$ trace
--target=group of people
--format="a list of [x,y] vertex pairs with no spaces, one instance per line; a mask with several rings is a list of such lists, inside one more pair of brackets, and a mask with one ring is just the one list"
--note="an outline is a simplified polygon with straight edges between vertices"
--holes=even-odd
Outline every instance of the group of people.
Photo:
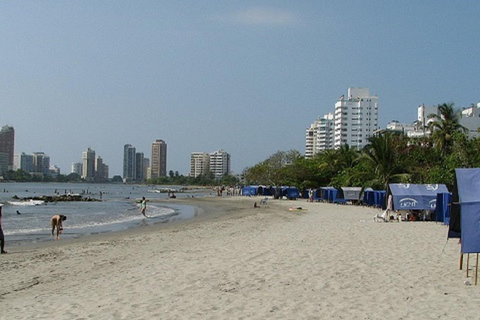
[[[60,236],[63,232],[63,221],[67,220],[66,216],[62,214],[57,214],[52,217],[50,221],[51,227],[51,234],[56,240],[60,240]],[[3,204],[0,204],[0,253],[3,254],[9,253],[5,249],[5,238],[2,227],[2,210]],[[147,217],[146,214],[146,204],[147,200],[143,196],[140,205],[140,210],[143,216]],[[18,212],[17,210],[17,214],[21,214]],[[56,230],[56,235],[54,234]]]

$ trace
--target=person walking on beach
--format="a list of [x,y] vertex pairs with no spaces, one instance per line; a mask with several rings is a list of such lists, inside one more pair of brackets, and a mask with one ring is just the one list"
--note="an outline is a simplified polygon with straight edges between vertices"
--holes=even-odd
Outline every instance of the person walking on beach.
[[3,254],[9,253],[5,250],[4,251],[5,239],[4,234],[2,228],[2,208],[3,204],[0,204],[0,248],[1,250],[0,253]]
[[145,197],[142,197],[141,206],[141,213],[146,217],[147,217],[146,214],[146,201]]
[[51,233],[53,238],[54,234],[55,228],[56,230],[56,240],[59,240],[59,233],[60,235],[63,231],[63,227],[62,223],[68,218],[64,215],[54,215],[51,219],[51,225],[52,229]]

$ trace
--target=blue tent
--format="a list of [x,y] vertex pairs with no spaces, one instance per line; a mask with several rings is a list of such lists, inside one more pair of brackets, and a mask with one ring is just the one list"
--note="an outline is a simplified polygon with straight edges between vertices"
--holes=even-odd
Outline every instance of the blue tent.
[[439,222],[443,222],[443,223],[448,225],[449,223],[452,194],[450,193],[438,193],[437,196],[435,214],[435,220]]
[[273,196],[274,188],[272,187],[262,186],[258,186],[257,189],[257,193],[258,195],[269,196]]
[[328,201],[329,202],[333,202],[336,197],[336,195],[338,191],[333,187],[322,187],[321,186],[320,191],[321,194],[319,198],[322,200]]
[[441,184],[389,184],[389,186],[393,196],[393,206],[395,210],[427,210],[432,211],[436,209],[437,193],[448,193],[448,190],[445,185]]
[[288,197],[286,198],[290,200],[295,200],[300,197],[300,194],[298,188],[294,187],[282,187],[282,196]]
[[257,195],[258,189],[258,187],[256,186],[244,186],[242,189],[242,195],[247,196],[252,196]]
[[364,191],[363,199],[363,203],[369,206],[380,207],[382,207],[385,201],[386,191],[384,190],[374,190],[370,188],[366,188]]
[[456,169],[456,181],[458,189],[458,194],[460,206],[461,236],[461,249],[462,253],[480,253],[480,168],[473,168],[471,169]]

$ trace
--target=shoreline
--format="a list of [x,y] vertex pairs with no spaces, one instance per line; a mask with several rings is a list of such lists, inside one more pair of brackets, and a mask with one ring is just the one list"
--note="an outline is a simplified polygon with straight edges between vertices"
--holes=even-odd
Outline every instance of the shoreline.
[[[267,206],[253,207],[258,198],[221,197],[204,199],[159,200],[163,202],[198,206],[198,215],[194,219],[144,227],[68,241],[57,241],[48,246],[0,256],[3,282],[0,291],[0,304],[4,319],[16,319],[19,313],[26,318],[44,318],[53,315],[50,310],[62,310],[54,316],[59,319],[90,318],[110,319],[115,318],[223,319],[228,318],[263,319],[335,318],[352,319],[443,319],[476,318],[479,286],[465,286],[465,272],[458,269],[459,247],[455,240],[445,243],[447,227],[433,222],[406,222],[374,223],[372,219],[378,209],[345,205],[337,205],[299,201],[271,200]],[[303,211],[289,211],[289,207],[303,207]],[[469,281],[473,283],[471,271]]]
[[[215,206],[212,200],[217,198],[207,198],[199,197],[197,198],[157,199],[150,199],[149,203],[155,203],[174,210],[176,205],[189,206],[195,211],[194,217],[189,219],[181,219],[173,221],[164,222],[158,221],[148,225],[129,227],[123,230],[102,232],[97,233],[85,234],[69,238],[62,238],[58,241],[49,237],[43,240],[33,242],[23,241],[13,244],[10,248],[8,245],[8,237],[6,237],[6,250],[9,251],[9,254],[20,253],[36,249],[56,247],[64,245],[70,245],[82,243],[87,243],[93,241],[102,241],[127,236],[132,236],[139,234],[159,231],[159,229],[164,229],[184,224],[193,224],[210,219],[226,218],[222,213],[222,209]],[[207,199],[204,201],[201,199]]]

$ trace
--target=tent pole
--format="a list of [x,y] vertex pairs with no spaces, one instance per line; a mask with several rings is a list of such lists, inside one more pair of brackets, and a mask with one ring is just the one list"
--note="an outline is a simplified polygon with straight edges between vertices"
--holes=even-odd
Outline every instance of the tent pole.
[[475,281],[475,285],[477,285],[478,281],[478,265],[479,257],[479,253],[477,253],[476,262],[476,268]]
[[463,254],[461,251],[460,256],[460,270],[463,270]]
[[467,265],[466,276],[468,279],[469,275],[469,253],[467,253]]

